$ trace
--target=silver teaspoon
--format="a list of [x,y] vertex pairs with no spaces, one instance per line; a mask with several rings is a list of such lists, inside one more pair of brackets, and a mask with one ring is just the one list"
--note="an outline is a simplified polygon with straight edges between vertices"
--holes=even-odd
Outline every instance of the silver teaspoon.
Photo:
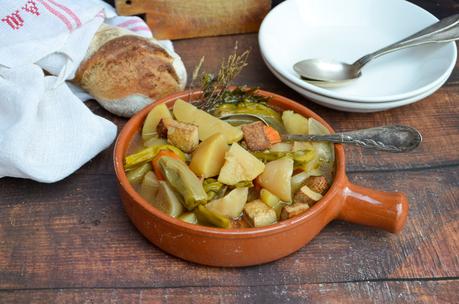
[[362,57],[351,64],[344,63],[332,60],[320,59],[309,59],[298,62],[292,67],[300,76],[306,80],[313,80],[325,82],[342,82],[354,79],[360,77],[362,68],[370,61],[385,54],[406,48],[429,43],[439,43],[453,41],[459,39],[459,13],[458,14],[445,18],[422,30],[402,40]]
[[[312,135],[292,134],[280,133],[283,142],[296,141],[326,142],[356,145],[365,148],[397,153],[410,151],[418,147],[422,140],[422,136],[418,130],[412,127],[400,125],[389,125],[380,127],[323,135]],[[269,125],[266,120],[259,116],[254,114],[230,114],[219,117],[226,120],[236,117],[258,120],[262,121],[264,124]]]

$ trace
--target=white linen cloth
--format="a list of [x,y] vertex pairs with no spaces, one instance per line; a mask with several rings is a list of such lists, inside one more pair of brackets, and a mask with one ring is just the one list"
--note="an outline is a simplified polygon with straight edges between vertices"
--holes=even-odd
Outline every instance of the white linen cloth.
[[[151,37],[151,33],[143,21],[137,17],[118,17],[112,7],[99,0],[72,1],[68,0],[17,0],[13,1],[0,1],[0,178],[7,176],[33,179],[42,182],[53,182],[63,179],[110,145],[116,136],[117,129],[113,123],[92,113],[77,96],[87,100],[90,96],[73,87],[79,94],[73,93],[65,81],[73,78],[76,71],[86,52],[92,38],[99,27],[104,21],[109,24],[125,27],[142,36]],[[45,75],[43,70],[47,71],[50,75]]]

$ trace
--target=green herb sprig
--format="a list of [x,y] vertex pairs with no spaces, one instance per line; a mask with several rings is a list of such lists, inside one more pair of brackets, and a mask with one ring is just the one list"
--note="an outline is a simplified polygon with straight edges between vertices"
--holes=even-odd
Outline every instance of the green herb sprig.
[[238,47],[236,43],[234,51],[221,65],[217,75],[205,72],[201,74],[200,72],[204,59],[204,57],[200,60],[193,73],[191,84],[192,89],[196,80],[200,75],[201,81],[200,85],[203,92],[202,99],[194,104],[199,108],[208,112],[212,112],[218,104],[225,102],[233,102],[240,97],[247,97],[252,94],[254,90],[246,90],[246,93],[241,89],[235,90],[234,94],[228,89],[232,82],[248,64],[247,61],[250,53],[249,49],[240,54],[238,52]]

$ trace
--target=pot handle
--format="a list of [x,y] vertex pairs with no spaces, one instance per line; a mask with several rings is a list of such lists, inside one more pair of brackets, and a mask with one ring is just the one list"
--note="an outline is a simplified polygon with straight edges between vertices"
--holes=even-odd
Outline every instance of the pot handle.
[[344,202],[341,210],[337,218],[349,222],[369,226],[381,229],[394,233],[398,233],[403,227],[406,221],[408,213],[408,201],[405,195],[399,192],[383,192],[377,191],[353,184],[348,181],[344,191]]

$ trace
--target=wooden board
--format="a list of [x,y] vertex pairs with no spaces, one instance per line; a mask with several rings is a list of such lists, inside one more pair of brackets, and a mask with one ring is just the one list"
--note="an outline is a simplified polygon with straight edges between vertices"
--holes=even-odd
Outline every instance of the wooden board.
[[[339,131],[388,123],[405,123],[419,128],[425,137],[421,147],[409,154],[376,153],[355,148],[346,148],[349,177],[356,184],[388,191],[397,190],[407,193],[411,205],[407,224],[400,236],[342,222],[334,222],[306,247],[284,259],[265,265],[235,269],[204,267],[186,262],[164,253],[141,236],[124,213],[118,194],[112,163],[112,147],[106,150],[67,179],[54,184],[43,184],[12,178],[0,179],[0,303],[230,303],[456,303],[459,296],[459,115],[459,64],[446,84],[433,95],[418,103],[386,112],[369,114],[345,113],[324,108],[292,91],[273,76],[263,63],[258,50],[256,33],[176,41],[174,45],[190,71],[202,55],[206,55],[205,69],[214,70],[231,51],[235,41],[239,41],[240,49],[252,48],[248,66],[238,79],[238,83],[265,88],[303,103],[321,115]],[[416,4],[435,9],[438,17],[459,12],[459,8],[454,0],[429,1],[417,0]],[[97,114],[114,121],[120,130],[126,120],[110,114],[92,100],[87,105]]]
[[230,269],[206,267],[187,262],[166,254],[148,242],[131,224],[124,211],[118,195],[116,180],[113,174],[78,174],[56,184],[41,184],[25,180],[3,179],[0,184],[0,290],[5,289],[93,287],[109,288],[123,288],[146,287],[156,288],[197,286],[202,287],[211,286],[292,285],[296,284],[394,279],[417,279],[450,278],[459,276],[459,224],[457,220],[459,207],[459,166],[449,168],[417,171],[380,172],[358,173],[349,175],[352,181],[364,186],[388,191],[397,190],[407,194],[411,204],[407,225],[401,234],[395,235],[373,229],[336,221],[322,231],[316,239],[296,253],[275,262],[260,266]]
[[216,303],[227,304],[255,303],[274,304],[286,303],[293,304],[319,303],[338,304],[354,304],[358,303],[385,304],[389,303],[406,304],[416,303],[421,304],[443,303],[448,304],[453,303],[448,300],[459,299],[459,283],[454,280],[446,280],[442,281],[410,281],[366,282],[279,285],[273,286],[269,285],[220,287],[150,288],[121,289],[111,288],[106,289],[102,288],[82,289],[73,288],[56,290],[51,289],[37,290],[17,290],[0,292],[0,297],[4,303],[17,303],[42,304],[94,303],[101,304],[124,303],[173,303],[212,304]]
[[271,0],[202,0],[198,1],[182,0],[132,0],[128,1],[122,0],[116,0],[116,6],[119,14],[124,15],[146,14],[146,21],[157,39],[175,39],[243,33],[258,31],[261,22],[271,7]]

